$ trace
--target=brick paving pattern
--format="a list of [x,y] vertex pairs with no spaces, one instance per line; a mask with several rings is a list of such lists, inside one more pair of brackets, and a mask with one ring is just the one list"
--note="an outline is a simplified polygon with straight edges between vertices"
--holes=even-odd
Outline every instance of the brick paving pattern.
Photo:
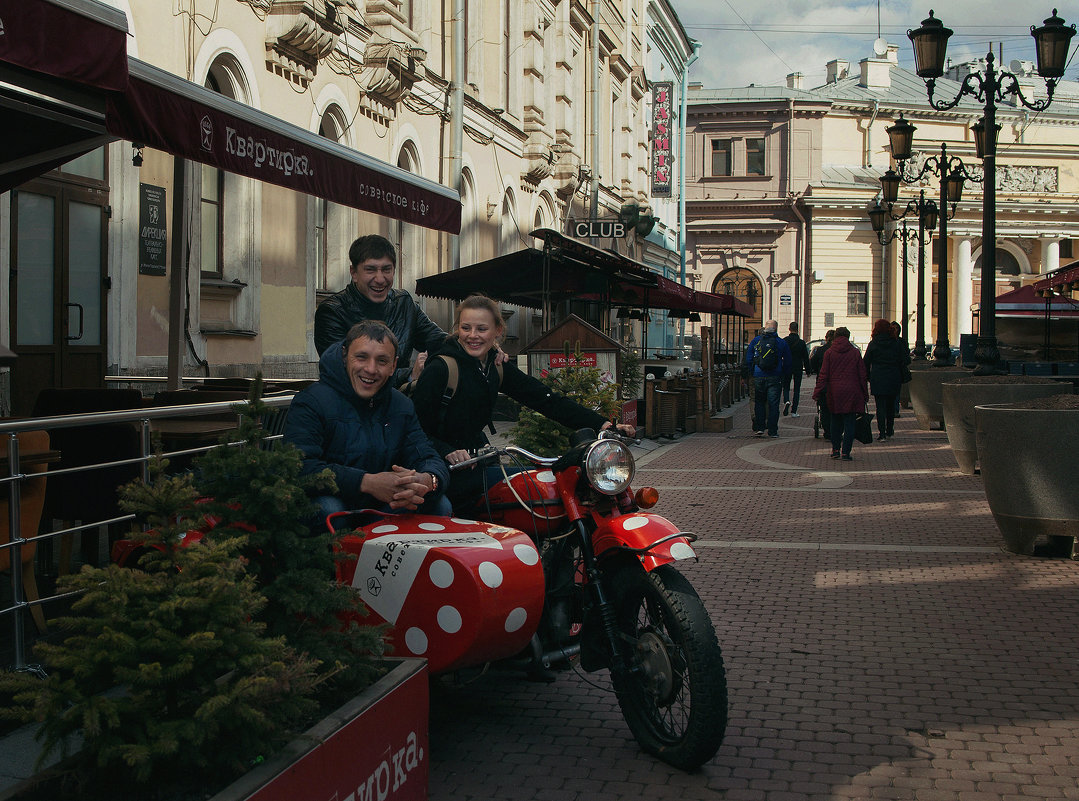
[[555,684],[536,684],[494,669],[484,675],[437,679],[432,692],[430,800],[435,801],[544,801],[648,799],[778,801],[849,799],[901,799],[913,801],[1019,801],[1023,799],[1079,799],[1079,563],[1005,554],[977,477],[958,474],[944,431],[919,431],[909,409],[898,420],[894,441],[854,446],[854,462],[831,461],[827,441],[812,436],[812,417],[781,418],[779,439],[756,439],[749,429],[749,408],[743,403],[728,434],[691,434],[643,459],[635,485],[653,484],[662,491],[658,511],[699,536],[697,563],[680,565],[708,607],[725,653],[732,709],[723,746],[716,757],[692,775],[671,768],[640,752],[622,720],[605,674],[561,674]]

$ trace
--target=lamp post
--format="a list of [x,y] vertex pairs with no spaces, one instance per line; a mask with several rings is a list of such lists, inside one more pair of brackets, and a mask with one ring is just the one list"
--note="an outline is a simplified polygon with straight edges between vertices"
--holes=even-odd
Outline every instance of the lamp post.
[[[921,190],[918,199],[909,200],[902,214],[896,215],[892,213],[892,208],[897,199],[899,179],[892,170],[893,179],[887,174],[881,180],[884,191],[883,196],[886,206],[882,207],[879,203],[869,212],[872,224],[879,237],[884,229],[884,222],[886,218],[898,221],[916,214],[918,219],[918,253],[917,314],[918,322],[916,343],[911,355],[913,359],[922,360],[926,359],[924,302],[925,292],[925,245],[931,240],[932,232],[937,227],[938,212],[936,203],[932,200],[926,200],[925,191]],[[929,241],[924,235],[929,231]]]
[[888,210],[881,206],[878,201],[876,206],[868,211],[872,226],[882,246],[886,247],[890,242],[898,238],[903,241],[902,264],[902,308],[903,332],[906,336],[909,323],[909,317],[908,300],[909,296],[908,281],[908,243],[913,241],[920,233],[916,230],[908,227],[907,218],[901,218],[902,225],[894,227],[890,232],[886,232],[886,222],[889,215]]
[[966,94],[980,102],[984,102],[984,114],[978,125],[973,126],[979,156],[983,162],[983,201],[981,291],[975,374],[1002,372],[995,331],[996,253],[996,149],[999,126],[996,122],[996,106],[1011,93],[1024,106],[1040,113],[1052,103],[1056,83],[1064,74],[1070,41],[1075,32],[1075,25],[1067,27],[1055,10],[1039,29],[1031,26],[1031,35],[1035,39],[1038,73],[1046,82],[1047,97],[1043,100],[1031,101],[1023,95],[1015,75],[995,68],[992,49],[987,53],[985,75],[971,73],[965,77],[958,93],[952,101],[934,101],[935,80],[944,74],[947,41],[953,32],[936,19],[931,11],[918,30],[907,30],[914,49],[916,74],[925,80],[929,102],[934,109],[942,111],[955,107]]
[[948,221],[954,216],[962,193],[964,180],[982,182],[981,177],[969,171],[966,164],[957,156],[948,156],[946,143],[941,142],[941,155],[928,157],[916,175],[907,169],[912,155],[913,135],[916,127],[905,120],[901,114],[897,122],[887,129],[893,157],[899,163],[899,173],[889,170],[881,180],[883,187],[888,191],[888,183],[894,185],[894,189],[890,190],[893,195],[898,192],[898,182],[915,183],[927,174],[939,175],[939,210],[941,257],[938,272],[937,300],[938,314],[936,344],[932,354],[937,366],[947,366],[953,363],[949,337],[950,314],[948,273],[949,255]]

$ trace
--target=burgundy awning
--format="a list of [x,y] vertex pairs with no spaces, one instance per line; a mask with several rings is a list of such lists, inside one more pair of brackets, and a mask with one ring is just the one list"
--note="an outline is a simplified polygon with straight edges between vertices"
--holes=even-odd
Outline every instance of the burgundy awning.
[[0,38],[0,60],[24,69],[100,89],[122,91],[127,83],[128,65],[126,49],[127,21],[123,12],[94,0],[0,0],[0,18],[3,34]]
[[109,97],[106,119],[107,129],[115,136],[231,172],[366,211],[437,230],[459,233],[461,221],[461,203],[456,191],[354,150],[133,58],[130,62],[128,87],[122,94]]
[[584,300],[616,305],[744,316],[753,316],[753,308],[729,296],[695,291],[663,277],[636,262],[586,245],[582,249],[572,245],[555,249],[545,270],[545,251],[534,248],[528,248],[476,264],[417,280],[416,291],[420,296],[459,300],[478,292],[500,301],[530,308],[543,308],[545,304],[573,300]]
[[0,153],[0,189],[1,193],[113,140],[105,128],[105,96],[122,89],[127,85],[126,18],[122,12],[93,0],[0,0],[0,119],[3,123],[4,141]]

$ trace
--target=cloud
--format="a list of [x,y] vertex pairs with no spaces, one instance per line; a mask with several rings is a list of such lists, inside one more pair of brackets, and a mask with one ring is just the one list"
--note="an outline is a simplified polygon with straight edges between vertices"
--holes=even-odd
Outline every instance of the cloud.
[[[703,42],[698,61],[690,68],[689,80],[702,82],[706,88],[784,85],[787,73],[802,72],[807,88],[824,84],[826,63],[836,58],[848,61],[852,67],[873,54],[873,44],[878,35],[899,47],[899,64],[907,69],[913,67],[913,51],[906,32],[919,26],[932,6],[938,19],[954,31],[947,54],[955,62],[984,56],[991,45],[996,53],[1002,46],[1004,66],[1013,59],[1034,60],[1030,25],[1040,26],[1048,11],[1033,11],[1031,5],[988,4],[978,0],[925,0],[921,3],[899,2],[860,2],[842,3],[811,0],[777,0],[767,3],[751,0],[674,0],[676,12],[690,37]],[[1070,80],[1079,79],[1079,67],[1073,62],[1066,77]]]

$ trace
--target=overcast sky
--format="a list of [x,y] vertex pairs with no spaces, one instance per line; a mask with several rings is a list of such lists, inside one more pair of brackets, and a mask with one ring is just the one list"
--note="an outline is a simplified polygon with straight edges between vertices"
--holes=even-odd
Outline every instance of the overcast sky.
[[[824,83],[826,62],[837,58],[847,60],[852,68],[873,53],[873,43],[879,36],[899,46],[899,62],[902,67],[913,68],[913,49],[905,32],[918,27],[931,7],[943,24],[955,32],[949,41],[948,56],[953,62],[985,55],[991,43],[997,53],[1002,42],[1005,68],[1013,59],[1035,60],[1030,25],[1041,26],[1057,3],[1068,26],[1077,22],[1075,5],[1049,0],[1044,4],[950,0],[831,2],[819,0],[671,0],[688,36],[703,43],[698,61],[690,68],[688,80],[701,82],[706,87],[739,87],[751,85],[785,85],[785,76],[792,72],[803,72],[807,89]],[[1065,78],[1079,81],[1079,60],[1073,60]],[[1072,42],[1073,54],[1079,41],[1077,36]]]

